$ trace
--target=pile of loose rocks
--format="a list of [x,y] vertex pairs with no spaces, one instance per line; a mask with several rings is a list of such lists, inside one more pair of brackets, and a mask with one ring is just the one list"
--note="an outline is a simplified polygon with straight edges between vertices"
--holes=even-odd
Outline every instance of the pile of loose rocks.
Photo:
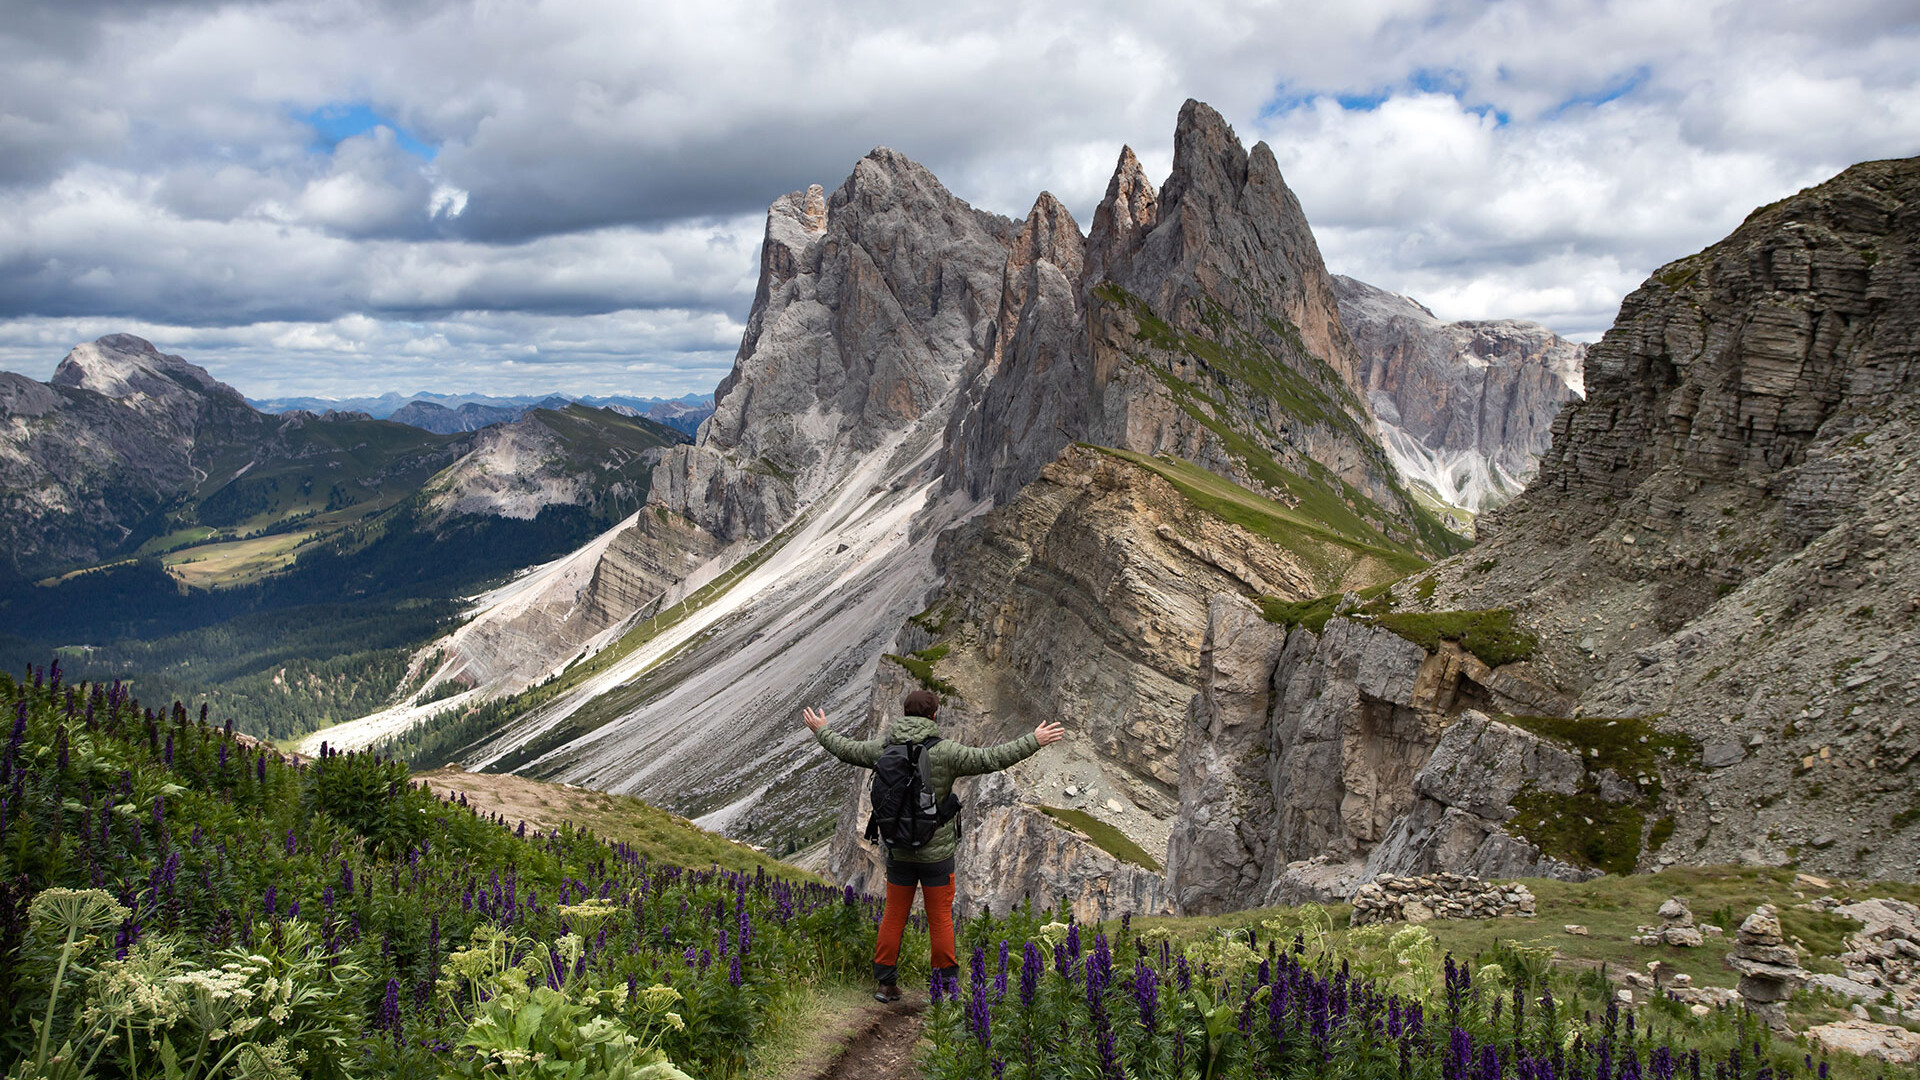
[[1706,936],[1716,936],[1722,933],[1721,928],[1705,924],[1696,925],[1695,918],[1686,901],[1678,897],[1672,897],[1660,906],[1656,913],[1663,922],[1658,926],[1640,926],[1638,935],[1631,939],[1634,943],[1649,946],[1668,945],[1691,948],[1703,946]]
[[1797,950],[1785,943],[1776,910],[1770,905],[1762,905],[1740,925],[1737,944],[1727,955],[1725,964],[1740,975],[1737,991],[1750,1009],[1779,1029],[1785,1026],[1784,1002],[1789,999],[1796,988],[1807,980],[1810,973],[1799,967]]
[[1863,923],[1864,927],[1847,938],[1848,951],[1838,957],[1845,970],[1844,979],[1834,976],[1816,976],[1810,981],[1820,988],[1871,1001],[1891,994],[1892,1006],[1908,1019],[1920,1019],[1920,907],[1893,899],[1870,899],[1861,902],[1831,907],[1832,912]]
[[1481,919],[1501,917],[1534,917],[1536,898],[1525,885],[1490,882],[1468,875],[1443,872],[1420,876],[1382,876],[1360,886],[1352,898],[1352,925],[1403,920],[1413,924],[1436,919]]

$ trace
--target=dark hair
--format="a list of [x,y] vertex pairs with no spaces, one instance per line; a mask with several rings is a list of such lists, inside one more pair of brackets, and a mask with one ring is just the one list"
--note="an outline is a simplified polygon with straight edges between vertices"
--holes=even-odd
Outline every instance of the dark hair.
[[938,698],[934,693],[926,690],[916,690],[906,696],[903,708],[905,715],[932,719],[937,715]]

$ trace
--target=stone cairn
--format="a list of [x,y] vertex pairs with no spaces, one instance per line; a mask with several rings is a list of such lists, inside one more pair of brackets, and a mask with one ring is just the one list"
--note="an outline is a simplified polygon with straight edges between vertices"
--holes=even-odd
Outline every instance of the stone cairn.
[[1360,886],[1352,898],[1352,925],[1397,921],[1420,923],[1435,919],[1481,919],[1501,917],[1535,917],[1535,897],[1525,885],[1490,883],[1469,875],[1442,872],[1423,876],[1382,876]]
[[1690,948],[1699,947],[1704,944],[1705,931],[1710,929],[1717,933],[1720,929],[1696,925],[1694,916],[1686,902],[1678,897],[1672,897],[1660,906],[1656,913],[1663,922],[1658,926],[1640,926],[1638,935],[1632,938],[1634,943],[1646,946],[1667,945]]
[[1799,966],[1796,949],[1785,944],[1776,910],[1770,905],[1762,905],[1741,923],[1736,944],[1726,957],[1726,965],[1739,974],[1738,992],[1749,1008],[1776,1028],[1785,1028],[1784,1003],[1810,974]]

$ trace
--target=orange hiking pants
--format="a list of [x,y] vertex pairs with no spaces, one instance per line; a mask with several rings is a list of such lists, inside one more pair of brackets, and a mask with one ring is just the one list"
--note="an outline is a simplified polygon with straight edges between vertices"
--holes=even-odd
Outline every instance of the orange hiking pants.
[[896,982],[899,950],[914,898],[917,885],[921,890],[928,921],[933,969],[956,977],[958,971],[952,910],[955,891],[952,859],[931,863],[894,862],[890,857],[887,862],[888,885],[885,908],[878,932],[874,961],[875,978],[882,984],[890,985]]

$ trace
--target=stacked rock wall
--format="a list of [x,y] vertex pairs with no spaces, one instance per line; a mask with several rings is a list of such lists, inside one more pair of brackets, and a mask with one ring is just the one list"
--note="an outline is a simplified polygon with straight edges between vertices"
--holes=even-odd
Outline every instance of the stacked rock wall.
[[1424,922],[1433,919],[1484,919],[1502,917],[1535,917],[1535,897],[1525,885],[1489,882],[1470,875],[1442,872],[1418,877],[1383,875],[1359,887],[1352,899],[1352,925],[1391,921]]

